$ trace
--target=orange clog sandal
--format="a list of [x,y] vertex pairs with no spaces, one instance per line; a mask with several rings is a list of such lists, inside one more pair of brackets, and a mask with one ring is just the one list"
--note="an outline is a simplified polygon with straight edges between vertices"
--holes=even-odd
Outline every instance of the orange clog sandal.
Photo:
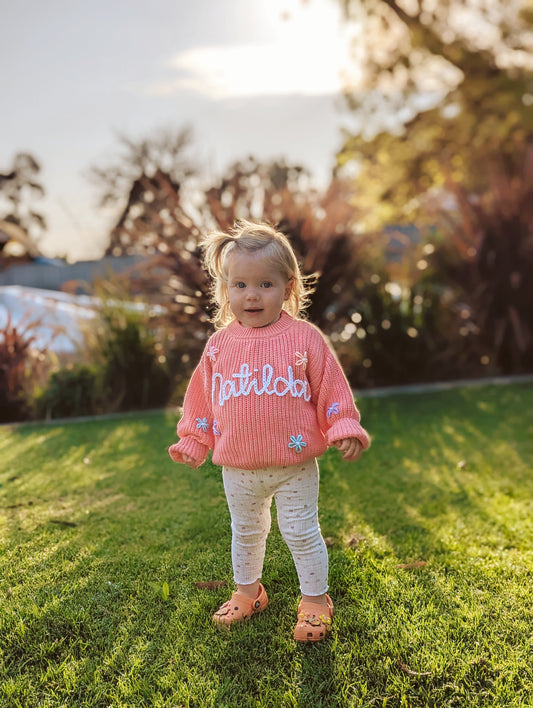
[[298,608],[298,621],[294,631],[294,640],[301,642],[313,642],[323,640],[332,627],[333,605],[331,598],[326,594],[327,606],[316,603],[300,601]]
[[229,626],[234,622],[242,621],[266,609],[268,602],[267,594],[262,584],[259,585],[259,594],[255,600],[248,597],[242,594],[237,591],[232,595],[231,599],[222,605],[213,616],[213,622]]

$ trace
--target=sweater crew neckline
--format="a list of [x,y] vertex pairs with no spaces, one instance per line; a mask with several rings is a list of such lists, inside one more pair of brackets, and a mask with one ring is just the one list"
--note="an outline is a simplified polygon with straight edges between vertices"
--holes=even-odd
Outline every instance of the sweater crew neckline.
[[295,321],[285,310],[282,310],[280,318],[274,323],[264,327],[245,327],[237,320],[232,321],[228,326],[227,329],[233,336],[238,338],[261,339],[265,339],[274,337],[288,330]]

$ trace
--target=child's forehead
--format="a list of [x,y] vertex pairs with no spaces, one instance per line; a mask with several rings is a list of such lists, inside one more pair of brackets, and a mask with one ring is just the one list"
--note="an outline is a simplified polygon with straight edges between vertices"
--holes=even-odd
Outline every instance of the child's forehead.
[[234,249],[227,255],[227,271],[230,276],[241,275],[247,275],[251,276],[261,274],[275,275],[280,275],[280,268],[274,261],[272,257],[265,253],[252,251],[248,252]]

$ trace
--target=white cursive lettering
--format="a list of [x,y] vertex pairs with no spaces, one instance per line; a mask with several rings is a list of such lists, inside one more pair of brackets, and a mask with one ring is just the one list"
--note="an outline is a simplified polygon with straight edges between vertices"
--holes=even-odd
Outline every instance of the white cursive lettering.
[[303,398],[308,402],[311,398],[307,381],[295,378],[292,366],[288,365],[287,370],[287,377],[279,376],[273,380],[274,368],[269,364],[265,364],[262,369],[261,376],[257,376],[260,370],[256,369],[251,370],[247,363],[242,363],[239,372],[231,374],[231,378],[224,380],[223,375],[215,371],[212,376],[212,390],[211,395],[213,404],[216,400],[222,407],[226,401],[232,398],[237,398],[241,396],[248,396],[253,392],[259,396],[265,394],[281,397],[289,395],[295,398]]

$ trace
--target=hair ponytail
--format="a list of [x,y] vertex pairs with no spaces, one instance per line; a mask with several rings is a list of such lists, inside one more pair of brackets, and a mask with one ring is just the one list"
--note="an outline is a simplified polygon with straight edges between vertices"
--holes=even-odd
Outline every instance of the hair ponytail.
[[224,251],[229,244],[235,242],[235,238],[227,233],[215,231],[211,233],[204,239],[202,243],[204,250],[204,264],[210,275],[214,279],[219,278],[223,271],[223,259]]

